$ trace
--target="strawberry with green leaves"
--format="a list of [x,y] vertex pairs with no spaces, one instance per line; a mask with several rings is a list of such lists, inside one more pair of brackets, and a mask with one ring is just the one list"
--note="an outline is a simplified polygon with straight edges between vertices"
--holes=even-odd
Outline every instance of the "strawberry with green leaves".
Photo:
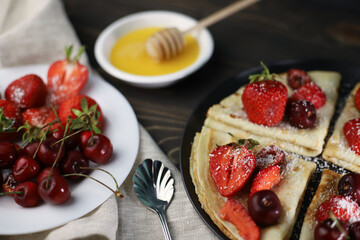
[[261,62],[264,69],[260,74],[251,75],[249,78],[250,79],[250,83],[246,85],[242,95],[242,102],[246,113],[249,120],[254,123],[261,125],[268,126],[273,126],[277,124],[282,120],[285,110],[288,94],[286,86],[282,83],[274,79],[274,74],[270,74],[269,69]]
[[17,137],[19,133],[17,131],[18,127],[20,127],[22,121],[21,120],[21,113],[19,109],[16,105],[11,102],[7,100],[0,99],[0,141],[8,141],[13,140]]
[[211,152],[210,157],[209,167],[210,173],[218,190],[221,195],[225,197],[229,197],[235,195],[239,191],[240,191],[250,177],[254,170],[256,166],[256,161],[255,157],[253,153],[250,149],[254,146],[259,144],[258,142],[252,139],[242,139],[235,142],[220,146],[216,148]]
[[[95,100],[87,96],[83,95],[79,95],[71,98],[61,104],[58,113],[61,122],[64,126],[69,118],[74,119],[79,118],[83,121],[87,121],[90,119],[90,124],[92,128],[95,133],[101,133],[100,129],[103,119],[103,115],[100,107]],[[74,130],[79,129],[80,125],[78,126],[74,126],[72,127]],[[89,114],[95,116],[90,118],[89,118]],[[84,130],[90,130],[88,128]]]
[[71,58],[73,47],[71,46],[65,49],[66,53],[66,59],[54,62],[50,67],[48,71],[47,80],[47,86],[49,90],[49,101],[54,104],[59,105],[63,102],[72,97],[78,95],[81,90],[87,82],[88,78],[88,69],[86,66],[79,63],[80,58],[85,49],[83,46],[78,53],[74,58]]

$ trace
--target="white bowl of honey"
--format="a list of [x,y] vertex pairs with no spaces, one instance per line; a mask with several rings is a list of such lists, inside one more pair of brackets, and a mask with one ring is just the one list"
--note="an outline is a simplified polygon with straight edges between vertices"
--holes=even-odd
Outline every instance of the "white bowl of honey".
[[197,70],[209,60],[213,52],[214,45],[212,37],[207,29],[203,29],[188,35],[185,37],[186,45],[183,51],[176,57],[159,62],[150,57],[145,50],[145,42],[152,34],[164,28],[171,27],[176,27],[181,31],[189,28],[195,25],[197,21],[191,17],[178,13],[167,11],[147,11],[130,15],[122,18],[109,25],[99,36],[95,45],[95,56],[99,64],[107,73],[120,80],[132,85],[147,88],[158,88],[168,86],[184,78]]

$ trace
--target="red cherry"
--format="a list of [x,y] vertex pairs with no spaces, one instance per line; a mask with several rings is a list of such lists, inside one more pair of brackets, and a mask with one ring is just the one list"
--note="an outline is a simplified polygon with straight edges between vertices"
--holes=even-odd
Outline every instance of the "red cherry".
[[27,156],[20,156],[16,161],[14,165],[13,172],[14,177],[17,182],[24,182],[29,180],[35,177],[40,171],[40,166],[38,162],[32,158]]
[[[47,167],[43,169],[39,174],[36,180],[36,184],[37,182],[38,186],[43,179],[48,177],[51,167]],[[52,177],[54,175],[61,175],[59,168],[55,167],[54,167],[51,173]]]
[[333,220],[329,218],[317,224],[314,231],[314,239],[317,240],[343,240],[347,239],[348,234],[348,230],[345,223],[339,220],[338,220],[340,225],[344,231],[343,233],[340,229],[339,229],[337,224],[334,224]]
[[349,227],[349,231],[350,239],[353,240],[360,240],[360,221],[359,221],[352,223]]
[[340,195],[348,197],[352,200],[360,204],[360,174],[351,172],[341,177],[338,183],[338,191]]
[[86,144],[87,145],[82,145],[82,149],[86,157],[90,160],[96,163],[103,164],[109,161],[109,160],[112,155],[113,151],[113,147],[109,139],[105,136],[101,134],[96,134],[91,138],[89,138]]
[[16,160],[17,156],[17,152],[13,143],[9,142],[5,141],[7,142],[0,142],[0,168],[8,168],[12,167],[12,166]]
[[21,155],[30,156],[28,157],[33,157],[39,145],[39,141],[34,141],[36,142],[33,142],[26,144],[23,148],[18,150],[18,154]]
[[80,146],[82,149],[85,148],[86,145],[88,141],[91,137],[92,135],[90,131],[83,131],[85,132],[81,132],[80,137]]
[[70,186],[66,179],[59,175],[54,175],[50,177],[47,185],[47,178],[43,179],[38,186],[38,192],[40,196],[44,201],[52,204],[57,205],[64,203],[70,199],[71,195],[71,191]]
[[17,192],[22,192],[18,194],[13,194],[13,197],[16,203],[21,206],[26,207],[31,207],[37,204],[40,200],[40,199],[37,188],[39,187],[34,183],[32,182],[24,182],[17,185],[14,191]]
[[60,142],[56,144],[55,143],[59,140],[53,137],[49,137],[42,142],[39,148],[38,154],[40,161],[44,163],[45,165],[52,166],[56,159],[58,154],[60,154],[59,159],[58,157],[58,162],[60,162],[64,155],[65,151],[65,146],[62,147],[60,152],[60,148],[61,144]]
[[[75,134],[65,140],[66,149],[68,150],[72,150],[79,146],[80,139],[80,135],[79,134]],[[64,136],[64,130],[62,129],[60,129],[54,132],[53,132],[52,136],[58,140],[63,138]],[[69,135],[68,133],[67,135]]]
[[296,69],[295,68],[288,70],[288,73],[287,80],[292,89],[297,89],[306,84],[311,82],[311,80],[307,73],[304,71],[300,69]]
[[[82,152],[73,150],[66,153],[65,157],[63,159],[59,164],[60,169],[62,173],[67,174],[78,173],[87,175],[89,173],[89,169],[80,169],[80,167],[89,167],[89,162],[88,160]],[[76,181],[81,179],[84,177],[78,176],[68,176],[67,178],[73,181]]]

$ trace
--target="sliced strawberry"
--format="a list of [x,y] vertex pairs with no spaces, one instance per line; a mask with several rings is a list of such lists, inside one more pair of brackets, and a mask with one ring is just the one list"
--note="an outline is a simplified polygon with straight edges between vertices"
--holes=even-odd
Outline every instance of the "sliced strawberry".
[[[22,113],[23,125],[27,122],[31,125],[37,127],[37,128],[41,128],[47,124],[48,124],[53,121],[56,120],[56,116],[52,108],[48,107],[41,107],[39,108],[33,108],[29,109]],[[61,126],[60,123],[56,123],[49,129],[54,130],[62,127]]]
[[59,61],[53,63],[48,70],[48,74],[47,79],[48,79],[47,86],[49,90],[49,101],[58,105],[70,98],[78,95],[81,90],[85,85],[88,79],[88,71],[87,67],[79,63],[78,61],[81,55],[84,51],[84,47],[80,49],[78,54],[71,60],[72,46],[66,49],[66,59]]
[[264,148],[259,152],[257,153],[256,158],[256,165],[259,169],[263,169],[274,165],[281,165],[285,158],[285,153],[280,148],[275,145],[271,145]]
[[18,127],[22,126],[21,125],[21,113],[19,108],[14,104],[7,100],[0,99],[0,141],[7,141],[14,140],[19,134],[19,132],[17,132]]
[[311,82],[311,80],[308,74],[304,71],[300,69],[293,68],[287,71],[287,81],[291,88],[296,89],[297,89],[306,84]]
[[282,120],[285,110],[288,94],[286,86],[279,81],[273,80],[273,76],[269,72],[268,68],[263,64],[264,69],[263,73],[255,75],[250,76],[250,84],[246,85],[242,95],[242,102],[246,113],[249,120],[254,123],[266,126],[273,126],[277,124]]
[[346,139],[351,150],[355,152],[356,154],[360,155],[360,118],[358,118],[350,120],[344,124],[343,131]]
[[276,165],[274,165],[261,170],[257,173],[253,181],[252,186],[250,192],[250,197],[256,192],[260,191],[261,190],[270,190],[280,182],[281,178],[280,166]]
[[358,110],[360,111],[360,89],[359,87],[355,95],[355,104]]
[[311,82],[304,85],[295,91],[292,96],[291,95],[290,101],[295,101],[304,99],[312,103],[315,107],[317,109],[321,108],[326,102],[326,94],[322,91],[320,87],[313,82]]
[[45,104],[47,93],[47,89],[42,79],[38,76],[34,74],[30,74],[13,81],[5,90],[5,95],[6,99],[17,105],[22,110],[30,108],[39,107]]
[[232,198],[229,198],[226,202],[222,209],[220,211],[220,216],[223,220],[228,221],[235,225],[237,229],[239,234],[243,239],[248,240],[255,240],[260,238],[260,231],[255,222],[254,222],[245,208],[240,202]]
[[229,143],[231,144],[221,146],[214,149],[210,155],[210,159],[209,166],[211,175],[218,190],[221,195],[227,197],[233,196],[235,194],[241,189],[250,177],[256,166],[256,160],[253,152],[249,150],[246,146],[242,146],[238,144],[234,143]]
[[88,114],[93,111],[94,115],[94,116],[91,121],[91,124],[93,128],[98,128],[100,127],[103,120],[103,115],[100,107],[95,100],[87,96],[83,95],[79,95],[69,99],[61,104],[58,112],[61,122],[65,125],[68,118],[69,116],[72,120],[73,119],[83,116],[84,114]]
[[349,222],[351,223],[360,220],[360,207],[353,201],[349,198],[344,196],[336,195],[320,204],[315,214],[316,218],[317,221],[320,222],[330,217],[329,212],[332,212],[335,216],[338,219],[346,223]]

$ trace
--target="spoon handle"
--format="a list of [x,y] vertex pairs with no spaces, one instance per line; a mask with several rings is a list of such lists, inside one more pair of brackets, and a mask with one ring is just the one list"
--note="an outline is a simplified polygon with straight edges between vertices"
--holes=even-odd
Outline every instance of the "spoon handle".
[[185,31],[183,33],[184,36],[189,33],[195,30],[205,28],[208,26],[220,21],[229,16],[235,13],[252,5],[261,0],[241,0],[235,2],[224,8],[218,11],[199,21],[196,25]]
[[163,232],[166,240],[172,240],[168,226],[166,217],[165,212],[162,208],[161,210],[157,211],[157,213],[160,219],[162,227]]

